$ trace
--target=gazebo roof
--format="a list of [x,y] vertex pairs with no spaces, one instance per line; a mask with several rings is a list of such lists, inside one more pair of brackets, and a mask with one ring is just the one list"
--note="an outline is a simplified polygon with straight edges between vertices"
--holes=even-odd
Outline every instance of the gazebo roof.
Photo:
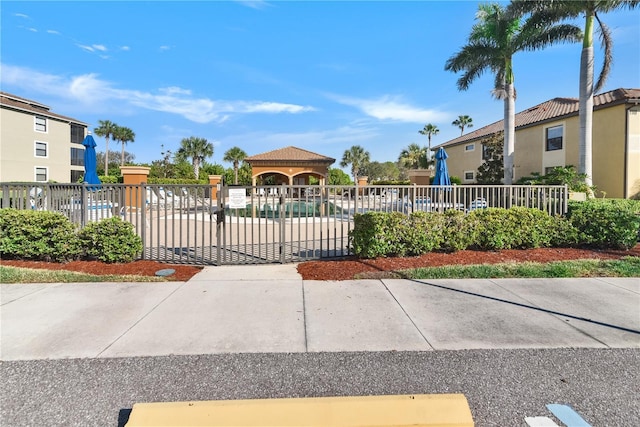
[[254,162],[258,163],[273,162],[279,163],[284,162],[291,162],[320,163],[331,164],[335,162],[335,159],[292,146],[283,148],[247,157],[244,160],[250,163]]

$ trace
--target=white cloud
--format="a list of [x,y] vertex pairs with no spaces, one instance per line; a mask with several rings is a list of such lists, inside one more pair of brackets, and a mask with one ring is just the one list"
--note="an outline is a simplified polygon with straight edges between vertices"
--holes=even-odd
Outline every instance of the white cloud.
[[315,152],[322,152],[321,147],[331,145],[335,146],[350,145],[356,143],[365,143],[374,139],[379,136],[379,130],[375,127],[364,124],[359,124],[355,122],[333,129],[314,130],[303,132],[288,132],[276,133],[254,132],[227,137],[221,142],[226,146],[239,146],[246,143],[246,141],[254,141],[260,145],[262,151],[266,151],[285,146],[295,146],[308,149]]
[[31,19],[30,18],[28,15],[22,13],[15,13],[14,16],[27,19]]
[[74,103],[83,108],[88,106],[104,111],[128,109],[134,107],[180,115],[191,121],[198,123],[223,122],[235,114],[266,113],[270,114],[287,113],[294,114],[315,110],[311,107],[285,103],[258,101],[223,101],[193,96],[190,90],[177,87],[161,88],[154,92],[145,92],[136,90],[116,88],[111,82],[100,79],[98,75],[93,73],[69,77],[48,74],[25,68],[0,63],[0,72],[3,77],[3,84],[9,87],[16,87],[27,91],[57,96],[67,102]]
[[60,32],[56,30],[47,30],[47,33],[50,34],[56,35],[60,35]]
[[167,45],[163,45],[158,48],[162,51],[170,50],[171,47]]
[[91,46],[79,44],[77,44],[75,45],[82,49],[89,52],[93,52],[96,50]]
[[233,0],[240,4],[247,7],[255,9],[263,9],[271,6],[267,1],[263,0]]
[[107,48],[103,45],[97,44],[93,44],[92,46],[95,50],[103,52],[107,51]]
[[130,47],[128,46],[122,46],[121,45],[120,50],[125,51],[129,51],[130,49]]
[[29,31],[32,32],[38,32],[38,30],[36,28],[30,27],[26,29]]
[[448,113],[430,109],[425,109],[413,106],[406,103],[399,97],[386,95],[376,99],[363,99],[333,95],[326,95],[331,99],[342,104],[354,107],[371,117],[382,120],[416,123],[434,122],[446,120],[451,115]]

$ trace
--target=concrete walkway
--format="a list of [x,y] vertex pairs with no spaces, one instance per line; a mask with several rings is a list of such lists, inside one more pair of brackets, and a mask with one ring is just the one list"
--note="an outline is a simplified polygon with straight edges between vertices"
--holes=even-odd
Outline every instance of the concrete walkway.
[[302,280],[293,264],[283,265],[207,267],[188,282],[144,283],[1,284],[1,360],[14,360],[230,353],[370,351],[426,351],[450,349],[617,347],[640,348],[640,278],[541,279],[401,280],[366,280],[331,282]]

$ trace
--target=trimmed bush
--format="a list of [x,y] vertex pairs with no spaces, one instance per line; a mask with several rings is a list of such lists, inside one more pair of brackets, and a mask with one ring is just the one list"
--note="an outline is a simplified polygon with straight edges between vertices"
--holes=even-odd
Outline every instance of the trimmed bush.
[[351,251],[360,258],[371,258],[382,257],[401,254],[405,250],[400,250],[401,234],[399,228],[406,218],[403,214],[396,212],[389,213],[377,212],[370,212],[363,214],[356,214],[354,217],[354,229],[349,232]]
[[630,249],[637,244],[640,234],[640,203],[632,200],[600,199],[593,199],[583,202],[569,202],[567,218],[578,231],[578,243],[599,248],[607,248]]
[[447,210],[442,214],[438,214],[444,219],[443,240],[440,249],[449,252],[453,252],[466,249],[476,244],[480,230],[480,223],[476,217],[470,216],[461,211],[455,210]]
[[76,258],[81,254],[80,243],[77,237],[75,227],[62,213],[54,212],[10,209],[0,209],[0,257],[63,262]]
[[424,212],[413,212],[404,223],[399,230],[401,241],[400,247],[404,248],[403,252],[411,256],[419,255],[439,249],[443,243],[446,229],[446,222],[444,216],[436,213]]
[[132,262],[141,252],[143,247],[141,238],[134,232],[134,228],[132,224],[122,221],[119,217],[114,217],[95,222],[89,223],[85,228],[80,231],[79,238],[84,251],[87,256],[96,258],[101,261],[109,263],[113,263]]

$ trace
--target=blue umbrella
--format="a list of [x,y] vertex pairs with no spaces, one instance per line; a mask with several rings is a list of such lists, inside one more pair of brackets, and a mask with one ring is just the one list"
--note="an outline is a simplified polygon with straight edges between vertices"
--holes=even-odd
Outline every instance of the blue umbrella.
[[84,166],[85,170],[84,179],[83,183],[94,184],[102,184],[97,174],[97,167],[96,154],[95,150],[96,144],[94,138],[89,134],[83,139],[82,145],[85,146],[84,157]]
[[450,186],[451,182],[446,161],[448,156],[444,149],[440,147],[435,156],[436,162],[436,172],[433,181],[433,185]]

